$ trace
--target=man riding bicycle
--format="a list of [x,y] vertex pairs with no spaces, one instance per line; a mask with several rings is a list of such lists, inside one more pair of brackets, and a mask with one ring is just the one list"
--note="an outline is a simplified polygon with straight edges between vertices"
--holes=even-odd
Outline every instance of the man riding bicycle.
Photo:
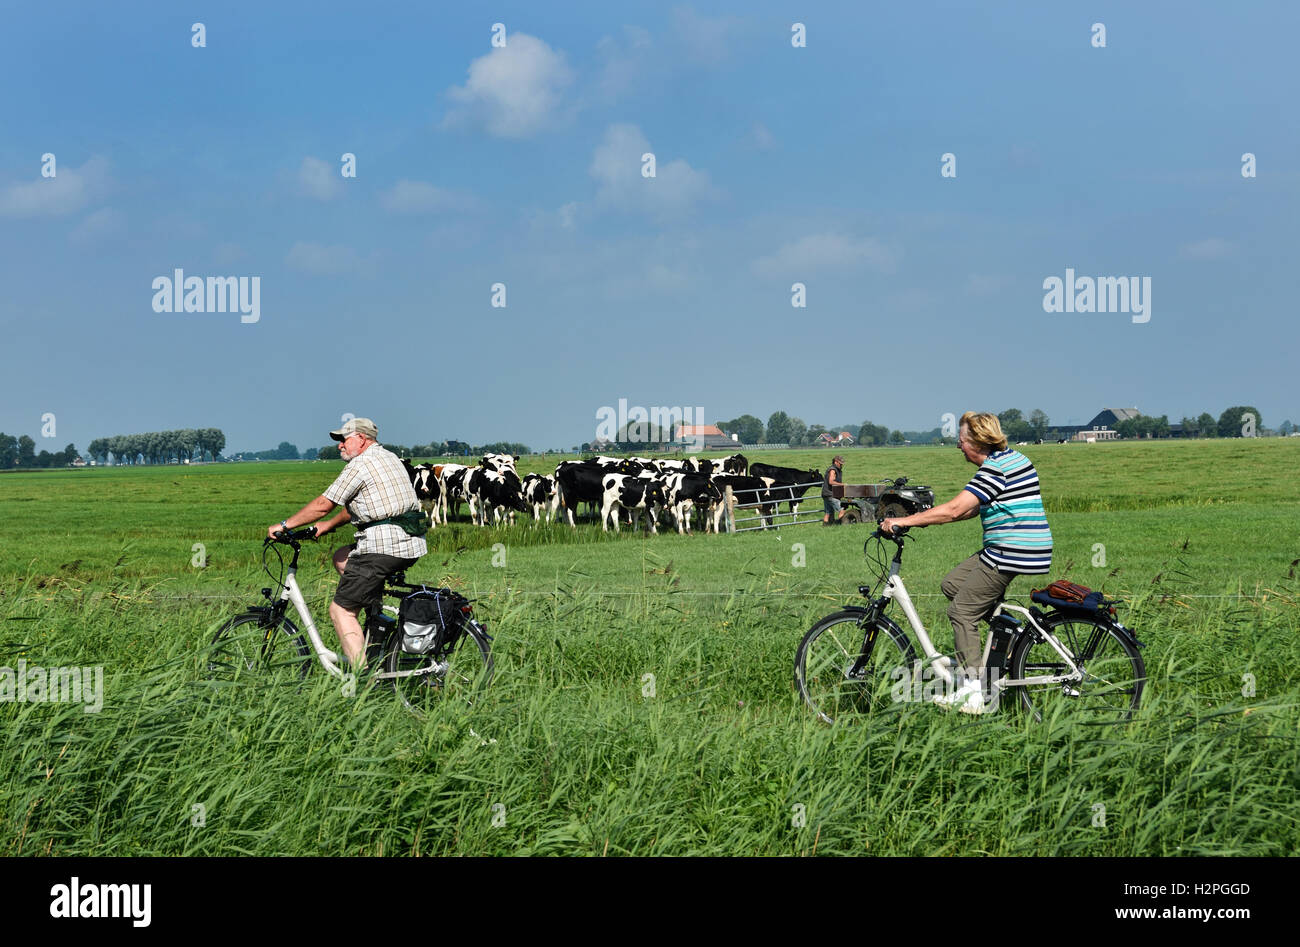
[[[358,617],[362,609],[379,601],[388,577],[413,565],[428,550],[419,521],[419,500],[401,459],[377,443],[377,426],[367,418],[353,418],[329,436],[339,442],[340,455],[347,465],[329,488],[292,516],[267,528],[268,537],[316,521],[316,536],[324,535],[350,519],[357,530],[356,541],[335,551],[332,562],[342,577],[328,611],[346,657],[354,667],[362,665],[365,644]],[[345,509],[328,519],[322,519],[340,505]]]
[[1051,569],[1052,543],[1035,468],[1023,454],[1010,449],[995,414],[967,412],[961,418],[958,445],[968,462],[980,466],[978,471],[958,495],[946,503],[909,516],[883,519],[880,530],[891,534],[895,528],[947,523],[967,519],[979,512],[983,528],[983,548],[959,564],[944,579],[941,588],[950,603],[947,613],[954,628],[958,665],[954,678],[960,682],[963,669],[966,681],[952,694],[936,699],[936,703],[977,714],[985,710],[981,688],[983,650],[978,622],[988,619],[1016,575],[1046,574]]

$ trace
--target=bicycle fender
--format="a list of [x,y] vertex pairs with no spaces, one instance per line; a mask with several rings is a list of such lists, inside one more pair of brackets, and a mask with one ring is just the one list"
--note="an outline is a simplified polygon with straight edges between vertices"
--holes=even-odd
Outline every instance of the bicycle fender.
[[231,621],[246,617],[256,618],[260,626],[264,627],[272,622],[275,618],[275,610],[274,606],[253,606],[233,617]]
[[1112,626],[1136,648],[1144,648],[1147,646],[1137,638],[1135,630],[1128,628],[1117,622],[1112,622]]

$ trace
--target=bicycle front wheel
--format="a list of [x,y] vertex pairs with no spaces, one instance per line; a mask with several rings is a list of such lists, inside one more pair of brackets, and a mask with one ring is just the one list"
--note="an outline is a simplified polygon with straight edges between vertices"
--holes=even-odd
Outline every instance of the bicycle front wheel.
[[493,672],[493,661],[488,635],[474,620],[465,621],[464,632],[451,648],[439,653],[414,654],[402,651],[400,631],[393,634],[384,667],[385,673],[403,704],[418,716],[422,716],[440,702],[451,700],[472,706],[478,692],[490,685]]
[[903,682],[910,682],[916,658],[912,643],[891,619],[881,616],[874,621],[874,635],[869,634],[873,626],[863,623],[863,612],[855,610],[845,610],[825,617],[813,626],[800,642],[795,659],[795,684],[803,700],[827,724],[871,712],[872,708],[891,703]]
[[[1131,639],[1108,622],[1090,615],[1061,612],[1048,615],[1043,625],[1070,655],[1072,660],[1083,672],[1082,680],[1018,684],[1022,706],[1040,721],[1060,708],[1085,723],[1113,723],[1127,721],[1139,705],[1146,679],[1144,661]],[[1010,660],[1011,680],[1066,676],[1070,668],[1055,648],[1029,629],[1024,632],[1014,647]]]
[[216,679],[232,680],[247,674],[291,673],[300,678],[305,677],[311,667],[311,651],[305,638],[289,617],[269,618],[262,612],[245,612],[230,619],[217,632],[208,653],[208,672]]

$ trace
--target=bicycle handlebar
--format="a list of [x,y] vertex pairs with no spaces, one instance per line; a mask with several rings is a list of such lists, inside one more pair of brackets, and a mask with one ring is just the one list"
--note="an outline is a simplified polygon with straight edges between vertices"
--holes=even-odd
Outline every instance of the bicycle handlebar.
[[886,539],[895,541],[900,543],[911,527],[903,526],[894,528],[896,529],[889,534],[878,528],[873,532],[869,538],[876,539]]
[[275,542],[290,545],[294,545],[302,540],[318,538],[315,525],[296,530],[279,530],[274,535],[274,539],[268,538],[264,541],[264,545]]

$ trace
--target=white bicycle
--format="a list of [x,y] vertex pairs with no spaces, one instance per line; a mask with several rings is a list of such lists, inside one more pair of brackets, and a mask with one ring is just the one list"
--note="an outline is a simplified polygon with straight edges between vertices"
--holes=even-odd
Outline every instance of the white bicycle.
[[[265,604],[252,606],[226,621],[217,632],[207,653],[207,669],[214,678],[231,679],[252,673],[280,673],[303,679],[311,669],[313,657],[329,674],[343,679],[348,673],[340,667],[340,656],[324,644],[296,578],[301,541],[315,538],[314,526],[294,531],[282,531],[263,542],[263,568],[279,587],[278,598],[270,587],[261,589]],[[448,630],[423,653],[404,651],[395,606],[375,604],[364,610],[367,663],[382,668],[372,678],[389,681],[403,703],[419,715],[438,701],[455,694],[471,703],[473,693],[491,683],[493,667],[489,636],[485,624],[475,619],[469,601],[449,590],[440,590],[453,598],[457,619],[448,623]],[[399,599],[424,587],[406,583],[403,573],[391,575],[382,594]],[[282,573],[277,578],[268,565],[267,552],[276,548]],[[286,571],[275,545],[289,545],[294,552]],[[306,635],[287,613],[291,603],[297,611]]]
[[[935,649],[900,576],[906,527],[889,534],[874,532],[870,538],[876,540],[877,585],[859,587],[859,593],[870,600],[867,606],[849,606],[816,622],[799,643],[795,660],[795,685],[805,702],[826,723],[865,714],[888,704],[955,687],[952,658]],[[1039,721],[1059,703],[1074,716],[1097,722],[1126,722],[1139,705],[1147,674],[1135,634],[1114,617],[1113,603],[1103,602],[1098,607],[1069,604],[1035,591],[1033,601],[1052,606],[1047,613],[1002,601],[992,612],[982,665],[990,671],[985,701],[994,705],[1003,691],[1018,688],[1023,707]],[[898,602],[926,658],[922,663],[908,635],[884,613],[892,601]],[[895,542],[897,550],[886,568],[884,540]]]

